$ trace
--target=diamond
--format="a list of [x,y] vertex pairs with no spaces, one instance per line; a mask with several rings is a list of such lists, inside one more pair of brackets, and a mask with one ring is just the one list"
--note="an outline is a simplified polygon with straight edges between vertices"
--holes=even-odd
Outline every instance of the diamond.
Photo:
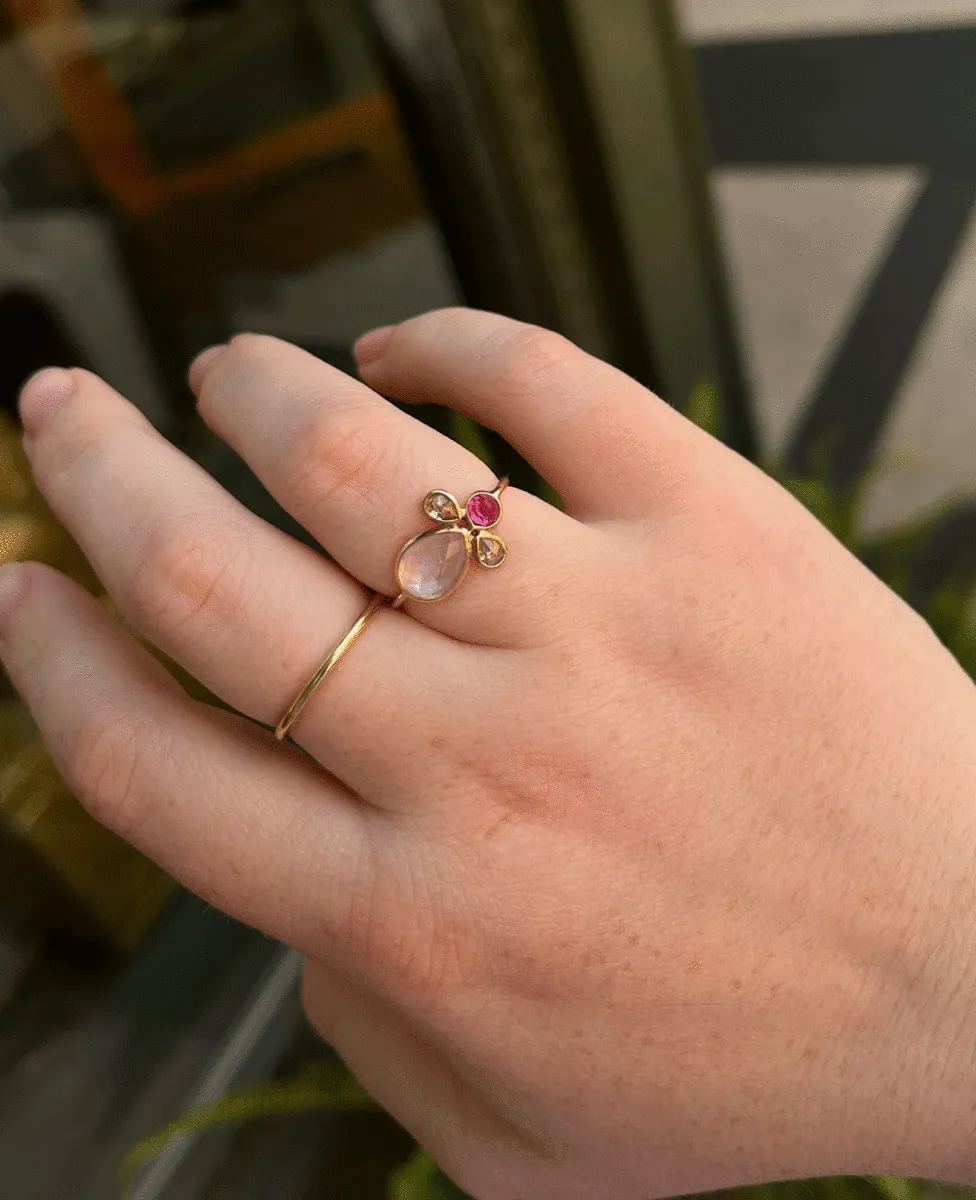
[[416,537],[404,547],[397,560],[396,573],[399,586],[411,598],[424,601],[436,601],[444,598],[458,586],[466,571],[468,559],[468,544],[464,533],[459,530],[434,530]]
[[501,514],[501,506],[499,500],[492,493],[484,492],[478,492],[471,496],[466,505],[466,515],[473,526],[480,528],[490,528],[500,520]]
[[460,509],[456,500],[448,493],[440,491],[433,491],[426,496],[423,507],[426,515],[437,522],[446,523],[458,520],[460,516]]
[[507,548],[504,541],[496,535],[484,533],[480,533],[477,538],[476,545],[476,552],[479,562],[485,567],[490,569],[500,566],[505,560],[507,553]]

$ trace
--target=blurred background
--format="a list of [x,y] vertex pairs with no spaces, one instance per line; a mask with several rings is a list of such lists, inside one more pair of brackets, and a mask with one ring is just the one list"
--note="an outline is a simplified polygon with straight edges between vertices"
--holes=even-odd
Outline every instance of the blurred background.
[[[21,451],[15,400],[24,377],[44,365],[82,365],[102,374],[251,508],[301,537],[247,469],[197,421],[184,375],[193,354],[241,329],[276,334],[351,372],[350,344],[362,331],[440,305],[465,302],[553,327],[627,371],[786,483],[846,542],[931,620],[952,650],[976,670],[976,208],[976,0],[503,0],[0,0],[0,558],[47,560],[102,595],[97,578],[37,495]],[[117,1194],[118,1166],[137,1143],[191,1109],[218,1113],[205,1137],[179,1129],[130,1159],[129,1195],[144,1200],[448,1195],[431,1175],[394,1173],[412,1154],[410,1139],[379,1113],[321,1111],[359,1107],[299,1015],[297,956],[202,905],[89,820],[57,776],[25,711],[0,677],[0,1195],[15,1200],[97,1200]],[[261,1080],[297,1076],[304,1090],[299,1115],[221,1124],[220,1105]],[[523,487],[543,485],[500,440],[432,407],[423,417],[470,444]]]

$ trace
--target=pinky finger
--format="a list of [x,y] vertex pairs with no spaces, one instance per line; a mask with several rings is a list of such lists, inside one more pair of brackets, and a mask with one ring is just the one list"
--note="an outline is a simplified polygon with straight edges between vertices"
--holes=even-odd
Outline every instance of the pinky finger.
[[[12,564],[0,570],[0,659],[33,714],[64,780],[95,818],[126,839],[211,904],[301,949],[320,950],[330,902],[318,881],[329,878],[331,888],[348,890],[362,855],[365,831],[359,807],[331,777],[243,720],[191,700],[153,657],[126,634],[94,598],[59,573],[37,564]],[[331,900],[337,911],[343,907],[337,893]]]

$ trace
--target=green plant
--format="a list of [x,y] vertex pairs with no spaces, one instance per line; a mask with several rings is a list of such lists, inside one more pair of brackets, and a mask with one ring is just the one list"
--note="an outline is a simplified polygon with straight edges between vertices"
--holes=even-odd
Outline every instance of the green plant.
[[128,1196],[141,1170],[176,1139],[200,1136],[209,1131],[263,1117],[325,1110],[346,1113],[375,1109],[375,1103],[339,1060],[319,1060],[307,1064],[293,1077],[264,1082],[229,1094],[211,1106],[182,1115],[136,1145],[127,1155],[119,1169],[118,1184],[123,1200]]

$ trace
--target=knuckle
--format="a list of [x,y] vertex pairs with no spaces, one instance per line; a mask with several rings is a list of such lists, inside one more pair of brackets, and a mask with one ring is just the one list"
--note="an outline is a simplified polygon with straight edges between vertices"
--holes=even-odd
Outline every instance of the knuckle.
[[154,532],[146,552],[130,584],[127,606],[136,625],[162,635],[177,633],[187,624],[217,619],[231,613],[237,605],[244,582],[246,566],[235,537],[225,526],[218,528],[206,518],[168,520]]
[[568,357],[578,352],[571,342],[557,333],[537,327],[526,327],[506,334],[497,354],[498,368],[501,386],[521,390],[531,384],[544,384],[552,373],[565,363]]
[[234,335],[229,342],[229,349],[237,355],[245,358],[263,355],[273,351],[281,344],[278,338],[267,335],[248,332],[243,332]]
[[399,324],[395,329],[384,357],[388,361],[407,361],[422,358],[427,347],[441,343],[444,339],[453,340],[462,329],[471,321],[472,311],[461,306],[446,306],[417,315]]
[[218,357],[215,363],[215,375],[219,372],[229,382],[244,380],[266,371],[274,371],[279,367],[282,351],[289,347],[274,336],[246,332],[234,335],[228,343],[226,351]]
[[240,333],[233,336],[205,375],[197,402],[198,408],[207,421],[220,424],[222,415],[221,396],[236,389],[240,382],[250,380],[268,360],[274,367],[274,356],[282,348],[279,339],[265,335],[250,333]]
[[140,793],[140,737],[138,729],[124,715],[112,711],[91,713],[82,724],[75,737],[66,775],[66,781],[73,792],[95,818],[125,838],[130,838],[139,825]]
[[382,429],[383,421],[370,404],[352,404],[332,409],[314,419],[294,441],[283,471],[286,491],[295,512],[313,514],[323,507],[341,501],[370,502],[386,473],[388,462],[397,453],[396,439],[389,436],[391,431]]

